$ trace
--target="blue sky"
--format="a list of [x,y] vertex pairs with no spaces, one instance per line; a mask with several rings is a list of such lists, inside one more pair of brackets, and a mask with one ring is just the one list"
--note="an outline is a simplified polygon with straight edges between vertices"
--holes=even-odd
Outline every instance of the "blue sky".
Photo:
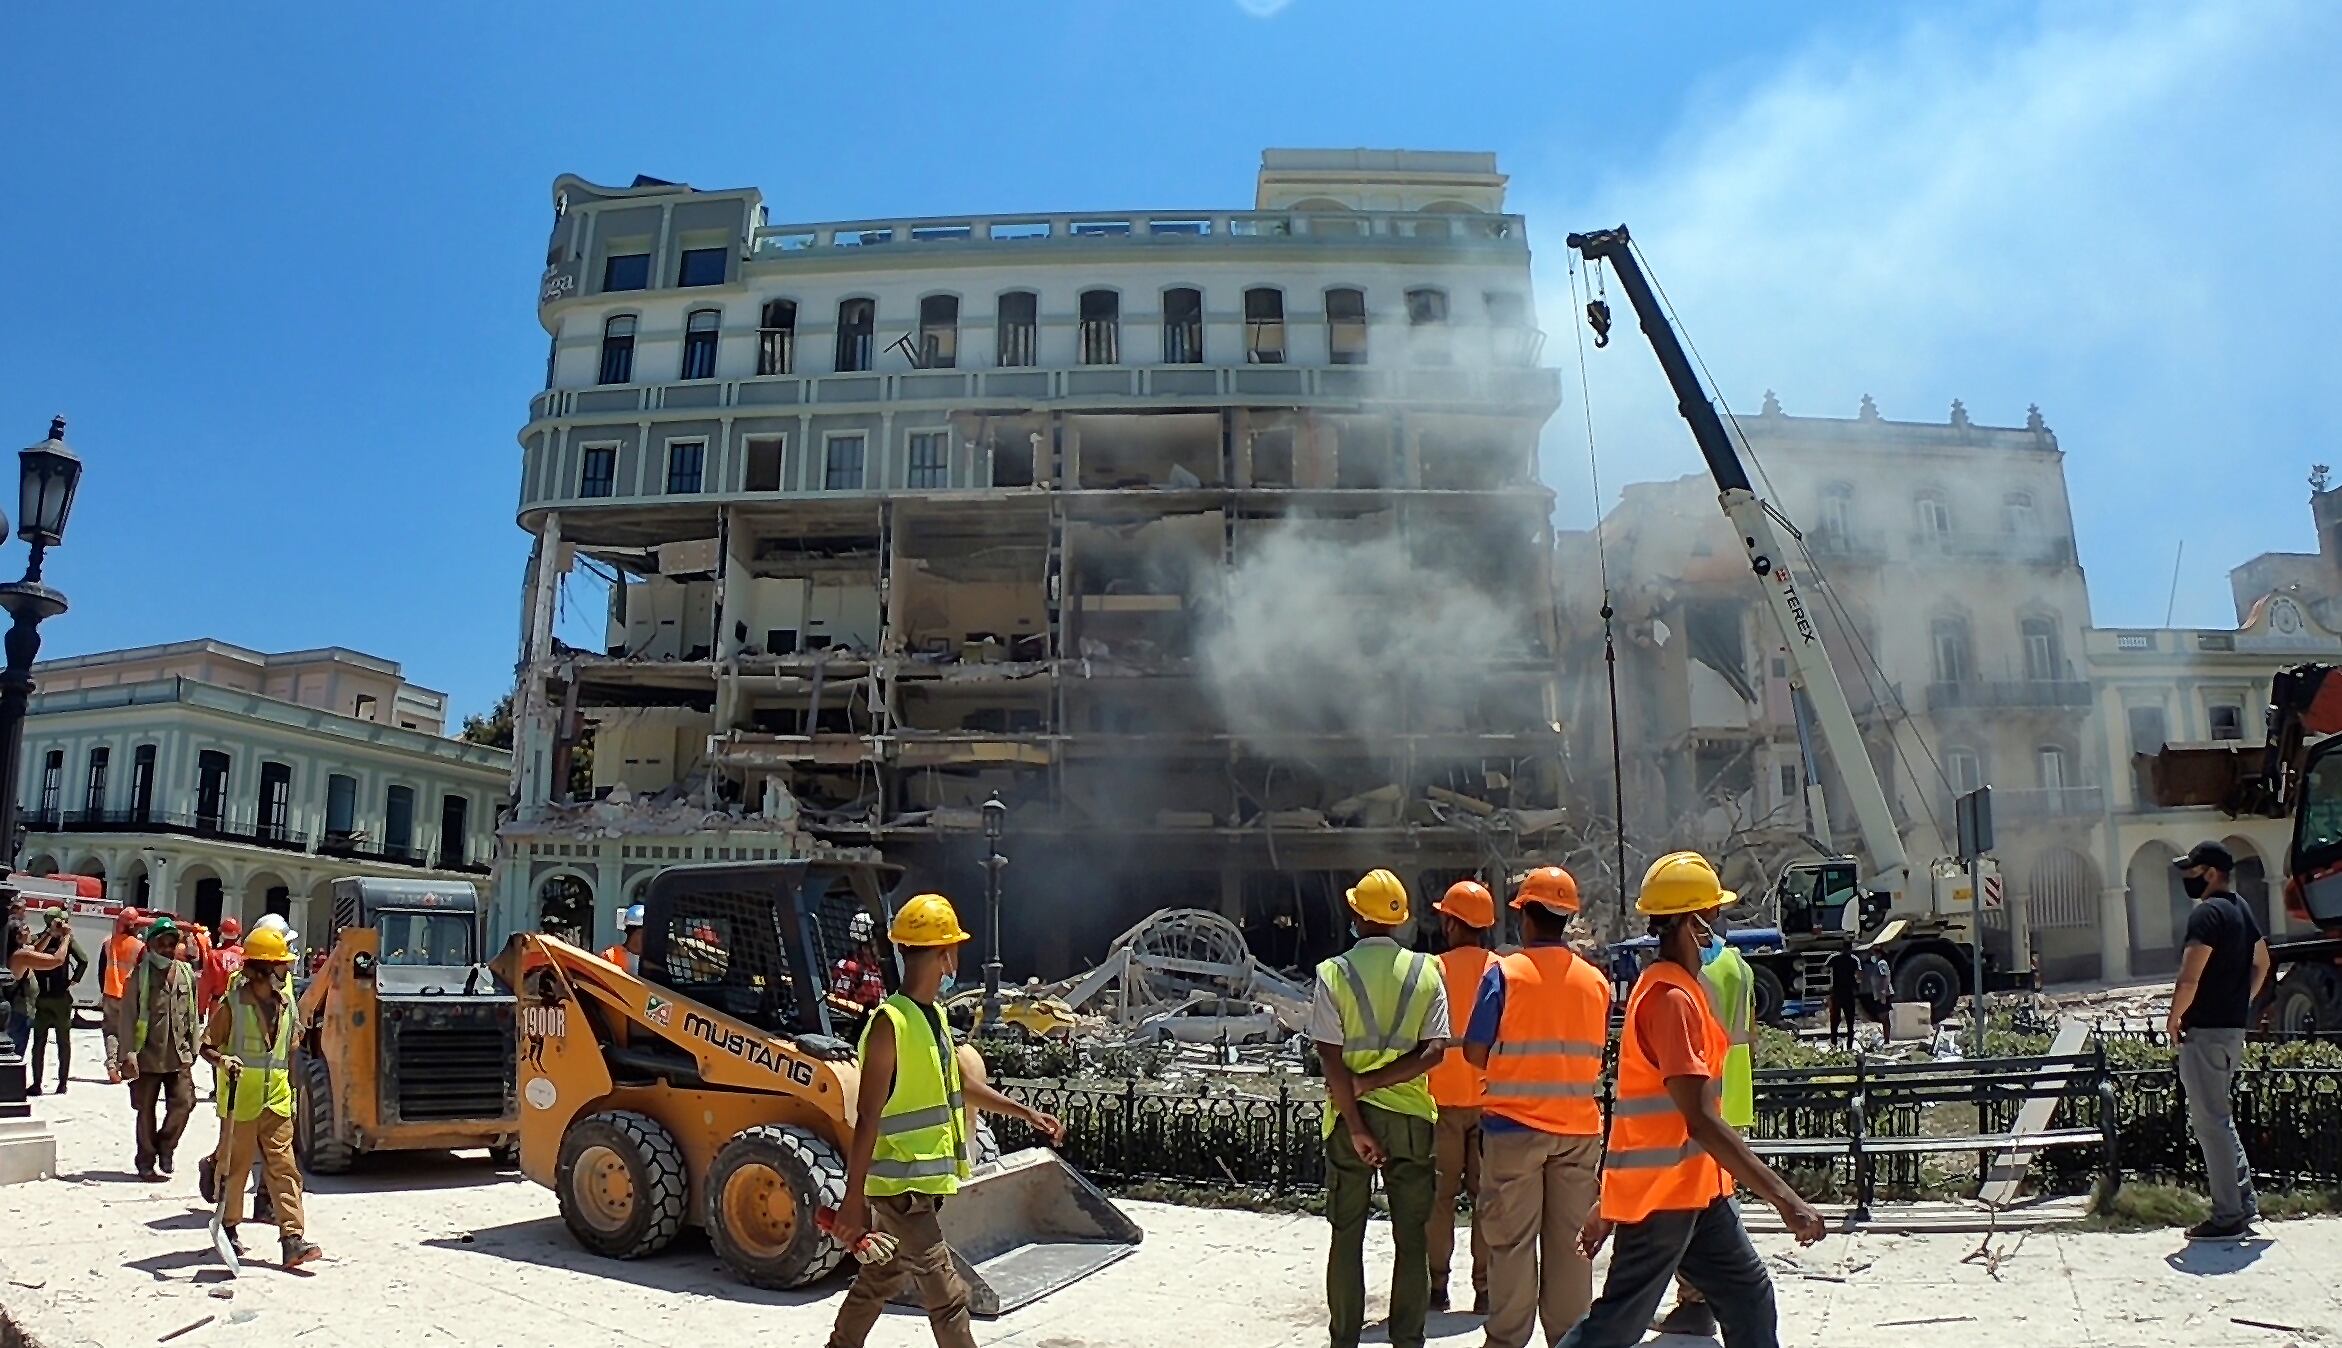
[[[2062,439],[2099,623],[2160,622],[2175,543],[2188,536],[2178,620],[2229,622],[2225,568],[2262,549],[2311,547],[2302,480],[2312,459],[2333,458],[2335,220],[2342,215],[2342,99],[2324,66],[2342,45],[2342,8],[2303,5],[1613,6],[1185,0],[1157,5],[230,6],[21,4],[0,13],[0,156],[13,190],[0,213],[0,251],[14,262],[0,342],[0,434],[29,444],[59,410],[90,467],[69,540],[49,572],[75,608],[47,629],[52,655],[206,634],[272,649],[341,642],[392,657],[475,711],[510,683],[525,540],[513,525],[518,429],[543,368],[533,300],[555,173],[763,187],[777,218],[1246,203],[1263,145],[1390,145],[1497,150],[1532,226],[1550,360],[1569,353],[1562,232],[1630,219],[1732,402],[1751,407],[1772,386],[1792,412],[1850,414],[1865,391],[1892,417],[1937,418],[1960,396],[1980,423],[2015,424],[2038,401]],[[1598,367],[1594,387],[1605,487],[1697,467],[1647,359]],[[1576,408],[1549,429],[1548,472],[1571,524],[1592,518]]]

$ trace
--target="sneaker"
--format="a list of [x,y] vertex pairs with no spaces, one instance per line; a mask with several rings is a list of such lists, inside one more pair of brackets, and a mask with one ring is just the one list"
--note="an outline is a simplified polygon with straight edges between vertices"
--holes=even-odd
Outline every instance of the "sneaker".
[[1718,1325],[1712,1309],[1703,1302],[1685,1302],[1679,1300],[1673,1308],[1653,1322],[1651,1328],[1655,1333],[1704,1338],[1714,1337],[1718,1331]]
[[2239,1220],[2223,1223],[2209,1219],[2187,1229],[2184,1236],[2191,1241],[2208,1242],[2229,1241],[2249,1239],[2257,1233],[2247,1221]]
[[289,1236],[281,1241],[282,1266],[289,1270],[315,1261],[322,1257],[322,1250],[316,1244],[298,1236]]

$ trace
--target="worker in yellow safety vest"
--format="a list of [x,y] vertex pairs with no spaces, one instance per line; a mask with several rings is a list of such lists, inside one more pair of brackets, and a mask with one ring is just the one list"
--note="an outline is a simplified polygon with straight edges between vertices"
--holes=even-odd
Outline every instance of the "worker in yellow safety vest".
[[1680,1272],[1705,1293],[1730,1348],[1778,1348],[1778,1318],[1773,1285],[1743,1226],[1733,1194],[1736,1180],[1771,1205],[1800,1244],[1814,1244],[1826,1234],[1822,1218],[1758,1157],[1718,1111],[1731,1038],[1699,978],[1718,916],[1737,896],[1723,889],[1711,863],[1694,852],[1676,852],[1654,862],[1644,876],[1636,904],[1659,943],[1656,957],[1638,980],[1626,1009],[1599,1206],[1581,1231],[1580,1250],[1590,1260],[1615,1233],[1617,1239],[1602,1293],[1560,1343],[1560,1348],[1624,1348],[1642,1341],[1670,1281]]
[[1575,880],[1563,867],[1543,866],[1529,871],[1511,904],[1522,915],[1525,949],[1506,955],[1481,981],[1464,1036],[1467,1056],[1488,1071],[1482,1122],[1485,1221],[1491,1253],[1491,1300],[1485,1330],[1487,1348],[1526,1348],[1541,1318],[1549,1344],[1583,1315],[1591,1299],[1592,1265],[1576,1250],[1580,1231],[1597,1198],[1603,1143],[1599,1095],[1612,992],[1606,975],[1567,944],[1580,902]]
[[294,955],[284,930],[262,926],[244,942],[244,963],[228,994],[214,1007],[205,1031],[204,1057],[226,1073],[217,1097],[223,1132],[216,1184],[226,1186],[222,1222],[232,1243],[242,1215],[244,1182],[257,1156],[276,1217],[284,1268],[295,1268],[321,1258],[321,1249],[306,1238],[299,1171],[292,1144],[295,1097],[291,1069],[296,1013],[288,995]]
[[1324,1116],[1327,1215],[1333,1229],[1327,1269],[1327,1298],[1332,1348],[1355,1348],[1363,1331],[1366,1308],[1363,1245],[1375,1173],[1380,1170],[1389,1206],[1395,1257],[1389,1296],[1388,1338],[1394,1348],[1419,1348],[1423,1345],[1430,1287],[1426,1226],[1433,1208],[1436,1102],[1424,1077],[1441,1061],[1452,1035],[1441,967],[1433,957],[1404,949],[1393,938],[1409,921],[1409,893],[1394,872],[1377,868],[1345,893],[1359,939],[1350,950],[1318,965],[1308,1028],[1324,1070],[1330,1108]]
[[[1481,1194],[1483,1071],[1467,1060],[1460,1045],[1452,1043],[1427,1079],[1438,1111],[1434,1136],[1435,1185],[1427,1235],[1431,1311],[1447,1311],[1459,1194],[1472,1200],[1470,1237],[1472,1314],[1487,1314],[1490,1268],[1489,1249],[1483,1232]],[[1485,943],[1496,922],[1494,898],[1487,886],[1471,878],[1452,884],[1434,910],[1442,915],[1444,948],[1440,956],[1443,989],[1453,1018],[1455,1007],[1471,1005],[1484,975],[1498,960]]]
[[[1720,1113],[1726,1124],[1745,1131],[1754,1124],[1752,1043],[1756,1012],[1754,972],[1743,956],[1726,941],[1720,912],[1712,921],[1710,942],[1702,951],[1701,979],[1712,1009],[1725,1028],[1729,1045],[1722,1081]],[[1715,1316],[1700,1291],[1679,1274],[1676,1280],[1677,1300],[1675,1307],[1652,1325],[1655,1332],[1693,1337],[1713,1337],[1717,1331]]]
[[861,1265],[827,1340],[831,1348],[859,1348],[906,1279],[917,1283],[940,1348],[974,1348],[967,1287],[956,1271],[937,1219],[939,1207],[971,1172],[974,1148],[966,1106],[1021,1119],[1053,1143],[1062,1142],[1063,1126],[1054,1117],[1011,1100],[974,1077],[963,1079],[958,1052],[937,1002],[955,978],[961,944],[970,939],[943,895],[922,894],[909,901],[894,919],[888,935],[901,952],[902,987],[876,1005],[863,1030],[859,1051],[861,1082],[844,1194],[832,1227],[833,1238],[853,1250],[874,1227],[897,1242],[892,1257]]

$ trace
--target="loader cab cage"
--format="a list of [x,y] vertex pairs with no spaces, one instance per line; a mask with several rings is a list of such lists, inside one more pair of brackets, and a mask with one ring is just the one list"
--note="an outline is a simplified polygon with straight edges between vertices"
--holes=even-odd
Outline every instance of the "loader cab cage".
[[481,946],[479,894],[470,884],[400,879],[344,877],[333,883],[330,925],[315,950],[330,950],[346,927],[372,927],[379,932],[379,961],[385,965],[465,968],[478,963]]
[[1845,931],[1844,910],[1859,894],[1857,867],[1852,858],[1831,858],[1819,861],[1799,863],[1786,867],[1778,882],[1776,892],[1780,926],[1784,932],[1800,934]]
[[856,912],[869,912],[877,940],[862,955],[876,954],[887,990],[896,988],[900,976],[883,937],[891,912],[891,895],[902,874],[899,868],[872,864],[791,862],[669,868],[654,877],[644,899],[643,976],[680,994],[775,1034],[819,1033],[849,1039],[858,1034],[864,1014],[856,1006],[827,995],[830,970],[855,950],[850,934]]

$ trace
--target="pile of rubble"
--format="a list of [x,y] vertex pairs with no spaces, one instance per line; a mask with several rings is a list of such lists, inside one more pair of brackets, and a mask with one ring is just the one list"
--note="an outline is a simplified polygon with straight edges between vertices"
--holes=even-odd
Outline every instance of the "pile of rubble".
[[1063,1032],[1102,1042],[1242,1046],[1285,1045],[1305,1031],[1312,990],[1254,958],[1238,926],[1216,913],[1195,909],[1159,910],[1118,937],[1099,966],[1075,978],[1008,991],[1003,1019],[1037,1033]]

